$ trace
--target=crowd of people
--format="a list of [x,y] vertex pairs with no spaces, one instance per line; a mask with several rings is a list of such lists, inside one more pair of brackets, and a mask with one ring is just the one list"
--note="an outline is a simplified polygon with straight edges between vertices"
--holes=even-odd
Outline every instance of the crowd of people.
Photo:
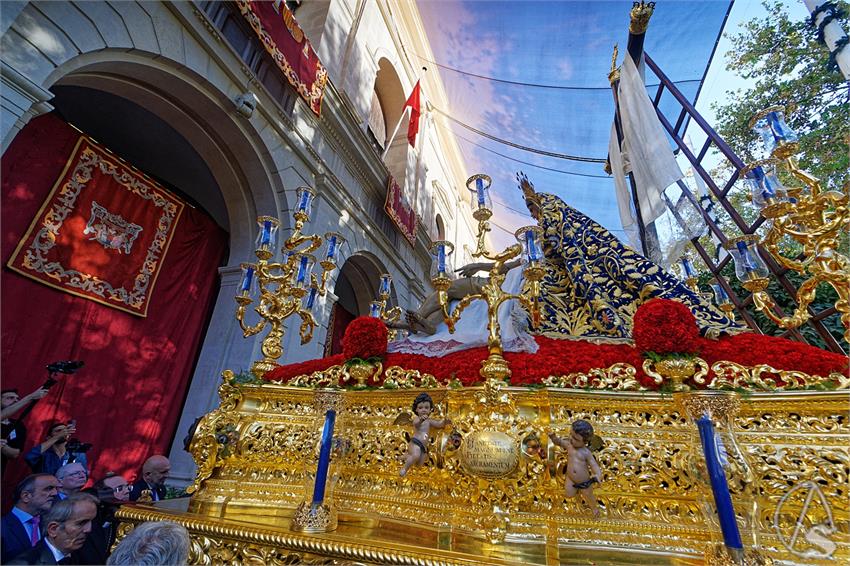
[[113,549],[117,534],[115,512],[122,504],[142,498],[158,501],[166,498],[166,482],[170,469],[169,459],[163,455],[153,455],[145,461],[138,477],[132,484],[122,475],[110,471],[98,478],[90,478],[85,446],[71,439],[76,430],[74,421],[51,424],[43,441],[24,452],[27,432],[21,412],[46,394],[48,390],[41,388],[21,398],[16,389],[4,389],[1,395],[2,437],[0,441],[4,481],[7,463],[21,457],[33,472],[14,486],[12,510],[0,518],[0,564],[135,564],[186,564],[189,550],[189,534],[183,526],[167,521],[145,523],[135,528]]

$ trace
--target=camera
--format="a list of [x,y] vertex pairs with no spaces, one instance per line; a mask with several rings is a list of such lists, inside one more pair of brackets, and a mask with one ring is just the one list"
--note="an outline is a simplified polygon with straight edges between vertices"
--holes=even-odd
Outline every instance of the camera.
[[67,442],[66,446],[67,452],[82,453],[86,452],[94,446],[90,443],[82,443],[79,439],[73,438]]
[[59,361],[49,364],[46,368],[48,372],[55,373],[72,374],[84,366],[84,361]]

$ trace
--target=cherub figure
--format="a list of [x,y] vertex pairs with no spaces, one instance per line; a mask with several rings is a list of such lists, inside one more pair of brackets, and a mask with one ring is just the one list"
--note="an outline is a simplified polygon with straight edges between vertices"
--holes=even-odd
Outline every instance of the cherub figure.
[[412,465],[421,466],[427,461],[430,429],[434,428],[441,429],[452,421],[447,418],[439,420],[430,418],[433,408],[433,401],[429,394],[423,392],[416,397],[412,405],[413,411],[412,424],[414,428],[414,433],[410,440],[406,459],[399,473],[401,477],[405,476]]
[[587,505],[591,508],[594,517],[599,517],[599,510],[596,498],[593,492],[593,483],[602,483],[602,475],[601,470],[589,447],[594,436],[593,427],[588,421],[581,419],[573,422],[569,439],[559,437],[550,431],[548,434],[553,443],[567,451],[568,458],[567,465],[567,479],[565,487],[567,497],[574,497],[579,493]]

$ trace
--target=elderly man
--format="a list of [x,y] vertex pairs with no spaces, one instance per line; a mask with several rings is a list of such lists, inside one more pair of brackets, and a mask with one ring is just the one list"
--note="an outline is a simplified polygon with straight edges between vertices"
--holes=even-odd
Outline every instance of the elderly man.
[[75,555],[81,564],[105,564],[109,555],[109,551],[115,540],[117,532],[117,522],[114,516],[117,509],[129,499],[130,487],[125,477],[108,471],[105,476],[96,482],[93,487],[85,491],[94,495],[99,499],[98,514],[92,524],[92,530],[82,548]]
[[56,472],[56,478],[60,481],[58,499],[64,499],[74,493],[79,492],[88,480],[88,476],[87,471],[83,464],[78,462],[73,462],[60,467]]
[[39,526],[41,522],[41,516],[51,508],[57,495],[58,480],[50,474],[34,474],[27,477],[16,486],[13,497],[14,505],[10,513],[0,518],[0,539],[2,539],[2,555],[0,561],[5,564],[9,559],[26,550],[30,549],[38,543],[41,538]]
[[63,500],[57,501],[43,517],[44,526],[44,538],[31,549],[22,553],[7,563],[14,565],[77,564],[80,562],[71,554],[82,546],[91,530],[92,522],[97,513],[97,499],[87,493],[76,493]]
[[138,500],[143,490],[150,490],[153,501],[159,501],[165,499],[166,494],[165,481],[168,477],[170,470],[170,463],[167,457],[160,455],[154,455],[147,459],[143,465],[141,477],[133,484],[129,497],[130,501],[134,501]]

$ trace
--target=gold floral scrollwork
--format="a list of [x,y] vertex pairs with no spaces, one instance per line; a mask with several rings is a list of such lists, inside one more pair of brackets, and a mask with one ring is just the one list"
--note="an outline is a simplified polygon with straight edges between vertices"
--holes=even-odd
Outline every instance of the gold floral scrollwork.
[[224,370],[222,373],[222,382],[218,390],[219,395],[221,402],[218,410],[222,412],[234,411],[242,397],[242,393],[238,386],[233,385],[233,380],[236,376],[232,370]]
[[333,411],[338,413],[345,407],[345,398],[342,390],[334,389],[321,389],[315,391],[313,404],[317,413],[323,415],[329,411]]
[[[310,374],[295,376],[287,381],[286,385],[297,387],[313,388],[326,387],[339,387],[341,382],[345,381],[348,377],[347,370],[344,365],[336,365],[323,370],[314,372]],[[273,381],[272,383],[282,384],[282,381]]]
[[439,383],[433,375],[426,373],[422,373],[417,370],[411,370],[405,369],[399,366],[392,366],[387,368],[384,374],[384,383],[383,387],[387,389],[403,389],[416,387],[423,388],[434,388],[439,387]]
[[605,390],[630,391],[645,390],[636,379],[636,368],[630,364],[618,363],[606,368],[600,368],[592,369],[587,372],[572,373],[565,376],[551,376],[544,379],[543,384],[551,387],[570,388],[585,388]]
[[[238,436],[237,427],[239,420],[239,414],[236,410],[242,398],[242,390],[231,382],[235,376],[231,370],[225,370],[222,374],[223,381],[219,388],[219,394],[221,402],[218,408],[204,416],[196,425],[194,434],[189,446],[189,451],[195,461],[197,468],[196,477],[192,485],[187,488],[187,493],[196,493],[200,488],[202,483],[211,476],[223,456],[229,456],[233,447],[229,445],[231,440]],[[226,438],[224,442],[219,441],[220,437]]]
[[644,360],[643,369],[646,374],[654,379],[656,384],[661,384],[664,379],[671,383],[674,391],[686,391],[691,388],[683,382],[689,379],[698,384],[704,384],[709,368],[707,362],[700,358],[674,358],[656,361],[649,359]]
[[736,416],[740,409],[740,399],[736,393],[727,391],[705,390],[693,391],[674,393],[674,400],[688,415],[691,419],[696,420],[707,414],[712,420],[723,420]]
[[704,554],[705,562],[706,566],[771,566],[775,563],[772,559],[763,555],[757,549],[746,549],[740,559],[731,556],[725,546],[718,543],[707,547]]
[[730,361],[718,361],[710,367],[716,376],[709,386],[712,389],[732,389],[737,388],[758,389],[766,391],[813,388],[822,386],[839,389],[850,389],[850,377],[837,373],[833,373],[826,377],[815,375],[810,375],[799,371],[779,370],[765,364],[761,364],[750,368]]

